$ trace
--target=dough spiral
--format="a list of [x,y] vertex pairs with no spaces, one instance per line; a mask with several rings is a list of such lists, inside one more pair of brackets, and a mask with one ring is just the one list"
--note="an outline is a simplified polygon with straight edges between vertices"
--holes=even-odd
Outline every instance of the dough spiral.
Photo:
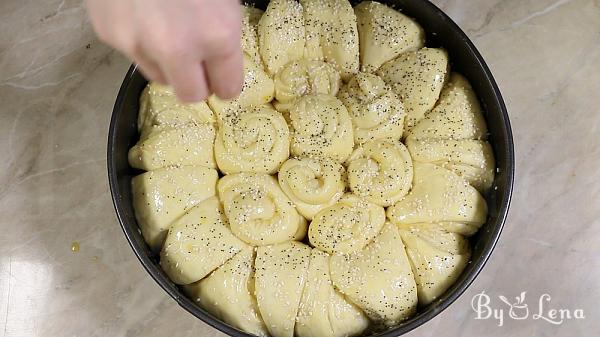
[[398,96],[394,93],[391,90],[379,76],[366,73],[359,73],[349,81],[349,82],[340,92],[338,97],[344,103],[353,121],[355,141],[358,143],[363,143],[369,140],[378,139],[383,139],[398,140],[402,137],[405,115],[404,107]]
[[383,208],[355,195],[347,194],[337,203],[323,210],[316,214],[309,228],[309,239],[312,245],[328,253],[337,253],[348,254],[361,251],[366,245],[378,235],[385,222],[385,212]]
[[279,167],[289,156],[289,132],[287,124],[283,116],[266,104],[265,106],[238,110],[228,110],[230,114],[222,118],[215,142],[215,155],[217,164],[220,170],[227,174],[242,172],[275,173]]
[[305,156],[328,157],[342,163],[351,153],[354,145],[353,138],[352,122],[346,108],[343,105],[337,98],[331,96],[321,95],[309,95],[302,98],[294,105],[290,111],[290,118],[293,131],[291,143],[291,151],[294,156]]
[[224,176],[217,184],[218,194],[229,222],[232,232],[245,242],[254,245],[268,245],[293,240],[301,240],[306,234],[306,221],[296,210],[291,202],[280,188],[275,178],[266,174],[256,173],[240,173]]
[[413,176],[413,167],[412,160],[408,151],[400,141],[374,140],[366,143],[354,151],[349,160],[348,171],[348,178],[350,187],[353,192],[368,199],[368,200],[381,206],[388,207],[404,197],[409,191],[411,187]]
[[324,158],[320,159],[314,158],[291,158],[284,163],[281,167],[278,174],[279,184],[284,192],[296,206],[299,213],[309,220],[320,210],[337,202],[344,192],[345,187],[344,178],[345,171],[342,165],[330,159]]

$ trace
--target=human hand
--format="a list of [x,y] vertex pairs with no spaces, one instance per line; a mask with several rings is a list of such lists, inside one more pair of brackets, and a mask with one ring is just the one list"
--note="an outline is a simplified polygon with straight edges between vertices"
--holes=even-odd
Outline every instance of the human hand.
[[203,100],[213,93],[224,99],[236,96],[241,90],[243,79],[243,64],[240,44],[241,26],[241,12],[239,0],[86,0],[90,17],[95,30],[101,40],[122,52],[137,63],[147,79],[172,86],[181,100],[185,102],[194,102]]

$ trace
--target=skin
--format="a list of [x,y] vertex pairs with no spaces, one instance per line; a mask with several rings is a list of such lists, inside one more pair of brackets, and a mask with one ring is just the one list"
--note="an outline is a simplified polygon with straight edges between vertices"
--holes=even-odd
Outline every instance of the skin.
[[240,44],[241,36],[241,13],[239,0],[86,0],[91,21],[98,36],[102,41],[120,51],[137,63],[144,75],[149,80],[173,86],[180,99],[184,102],[197,102],[205,99],[213,93],[224,99],[236,97],[241,90],[243,79],[243,62]]

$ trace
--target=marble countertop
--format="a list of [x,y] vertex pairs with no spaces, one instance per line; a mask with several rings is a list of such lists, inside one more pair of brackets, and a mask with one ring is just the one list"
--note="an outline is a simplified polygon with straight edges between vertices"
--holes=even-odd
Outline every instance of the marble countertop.
[[[105,155],[108,124],[114,99],[129,62],[123,57],[97,41],[89,25],[81,0],[2,0],[0,8],[0,218],[0,337],[66,336],[178,336],[224,336],[178,307],[148,276],[131,251],[115,218],[107,185]],[[600,0],[435,0],[467,32],[486,59],[504,95],[513,125],[517,163],[515,192],[508,221],[492,258],[472,286],[447,310],[407,336],[600,336],[600,169]],[[530,314],[525,320],[514,319],[498,296],[506,296],[511,304],[523,291]],[[486,308],[482,291],[490,298],[489,308],[505,319],[478,319],[472,307],[472,299]],[[549,322],[552,308],[570,312],[572,319],[556,324]],[[512,316],[519,318],[525,308],[515,305]],[[72,251],[72,242],[79,242],[79,251]],[[537,317],[541,298],[543,305],[542,315]],[[584,319],[573,318],[583,313]]]

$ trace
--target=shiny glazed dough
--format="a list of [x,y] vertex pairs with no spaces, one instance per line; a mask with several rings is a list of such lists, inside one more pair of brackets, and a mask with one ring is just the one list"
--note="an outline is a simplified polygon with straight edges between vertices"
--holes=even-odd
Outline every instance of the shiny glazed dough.
[[345,189],[345,171],[342,165],[330,159],[324,158],[289,158],[281,167],[278,173],[278,181],[283,191],[295,205],[299,213],[303,215],[306,219],[311,220],[315,214],[322,209],[331,205],[338,201],[343,194]]
[[339,162],[343,162],[351,153],[354,145],[352,123],[347,110],[337,98],[330,96],[322,95],[314,96],[311,95],[300,98],[290,111],[290,119],[293,130],[291,142],[291,153],[296,156],[305,156],[326,157],[331,158]]
[[453,222],[467,224],[479,227],[486,221],[487,213],[487,207],[486,202],[476,189],[469,185],[463,178],[444,168],[433,164],[414,162],[414,173],[413,188],[407,196],[394,205],[388,208],[387,213],[389,220],[396,224],[432,223],[441,222]]
[[312,245],[328,253],[341,253],[346,254],[359,252],[378,235],[386,220],[385,212],[384,208],[369,202],[355,195],[347,194],[335,204],[322,210],[316,214],[310,225],[308,234],[310,242]]
[[368,319],[361,310],[351,303],[341,294],[335,290],[331,282],[329,265],[330,255],[314,248],[311,252],[306,284],[304,288],[297,316],[297,322],[295,326],[295,332],[298,337],[339,337],[356,336],[362,333],[369,325]]
[[414,139],[423,139],[427,138],[442,139],[465,139],[482,140],[487,137],[487,128],[485,120],[482,113],[480,104],[469,82],[461,75],[457,73],[452,73],[449,82],[444,86],[438,102],[435,108],[431,111],[408,133],[407,137]]
[[242,32],[241,41],[242,49],[250,58],[254,63],[262,68],[263,64],[259,51],[258,32],[258,24],[264,12],[260,9],[254,7],[242,5]]
[[248,245],[235,237],[231,232],[219,201],[216,197],[211,197],[195,206],[173,222],[168,231],[160,256],[160,265],[171,280],[177,284],[189,284],[200,280],[231,258]]
[[377,72],[392,88],[399,96],[405,107],[407,114],[405,122],[405,131],[410,130],[418,121],[422,119],[427,112],[433,108],[439,97],[443,86],[446,80],[448,69],[448,56],[445,50],[432,48],[423,48],[417,51],[404,53],[397,58],[383,65]]
[[416,281],[419,304],[426,305],[432,302],[445,292],[458,278],[468,263],[470,256],[470,249],[467,241],[461,235],[447,231],[437,224],[420,224],[416,225],[402,225],[399,229],[401,237],[406,247],[407,254],[411,262]]
[[309,59],[316,59],[323,60],[333,65],[340,73],[342,78],[346,80],[359,71],[359,40],[357,28],[356,17],[352,7],[348,0],[300,0],[301,5],[303,6],[306,31],[306,46],[305,57]]
[[171,223],[190,209],[204,200],[215,195],[218,174],[215,170],[203,167],[186,166],[178,168],[165,168],[156,170],[139,175],[132,179],[133,202],[136,219],[145,240],[154,251],[160,249]]
[[223,176],[217,184],[219,198],[223,204],[225,213],[229,221],[231,229],[236,236],[248,243],[254,245],[265,245],[279,243],[291,240],[301,240],[306,234],[306,221],[296,210],[292,203],[280,188],[275,178],[267,174],[253,173],[240,173]]
[[184,286],[185,293],[208,311],[225,322],[237,328],[260,337],[266,337],[268,333],[265,325],[260,315],[254,292],[254,282],[255,278],[254,267],[254,251],[252,247],[246,247],[231,259],[204,279],[191,285]]
[[270,334],[274,337],[292,337],[294,333],[294,328],[302,294],[306,281],[310,258],[311,248],[299,242],[291,241],[274,245],[257,247],[255,289],[258,306],[263,319]]
[[413,167],[412,160],[408,151],[404,145],[399,141],[382,140],[378,140],[370,141],[355,150],[348,160],[348,178],[350,189],[356,194],[364,197],[368,200],[378,205],[386,207],[391,205],[403,198],[411,188],[413,177]]
[[401,139],[403,131],[405,115],[406,115],[403,104],[398,97],[385,83],[379,76],[373,74],[363,73],[359,73],[351,79],[347,85],[340,90],[338,97],[344,104],[348,110],[353,122],[355,142],[360,144],[373,139],[384,139],[397,140]]
[[213,151],[215,135],[215,128],[209,124],[199,124],[176,128],[168,127],[155,127],[146,134],[146,138],[140,139],[137,144],[130,149],[128,155],[129,162],[132,167],[149,171],[171,166],[203,166],[211,168],[216,168],[215,160]]
[[383,227],[381,233],[362,251],[351,255],[336,254],[331,257],[330,264],[330,272],[334,286],[347,296],[354,303],[362,309],[374,321],[389,326],[393,326],[408,318],[415,313],[417,304],[417,291],[413,273],[397,228],[389,223]]
[[276,74],[274,79],[275,87],[275,95],[276,101],[274,104],[278,111],[287,112],[298,98],[309,94],[314,95],[321,94],[335,96],[337,93],[341,84],[341,80],[338,71],[331,65],[322,61],[302,59],[288,63]]
[[355,10],[360,41],[360,52],[361,70],[365,72],[375,72],[382,64],[395,58],[402,53],[419,49],[424,46],[425,38],[425,34],[423,30],[415,21],[399,12],[383,4],[373,1],[364,1],[355,7]]
[[494,178],[494,170],[495,166],[492,148],[488,142],[476,140],[450,140],[432,139],[414,140],[410,138],[406,140],[406,145],[414,161],[437,164],[450,170],[462,177],[480,192],[485,193],[492,185]]
[[227,174],[243,172],[275,173],[279,167],[289,156],[290,139],[288,126],[283,116],[268,105],[243,109],[235,109],[227,110],[227,114],[221,117],[215,143],[215,155],[217,164],[220,170]]
[[259,50],[266,69],[269,74],[273,76],[285,65],[292,61],[298,60],[302,58],[304,53],[305,39],[305,30],[302,6],[296,0],[271,0],[258,25]]

